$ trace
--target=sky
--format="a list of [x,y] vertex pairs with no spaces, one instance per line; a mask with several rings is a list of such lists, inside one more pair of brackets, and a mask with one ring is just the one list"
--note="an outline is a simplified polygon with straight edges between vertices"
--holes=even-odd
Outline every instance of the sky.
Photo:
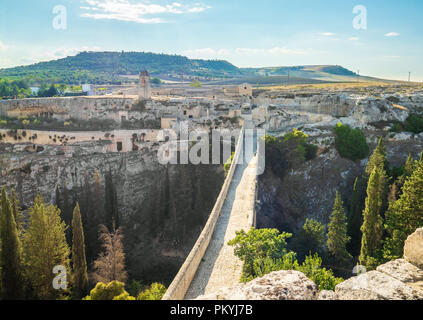
[[66,0],[0,0],[0,68],[22,65],[62,58],[83,51],[139,51],[185,55],[191,58],[214,59],[224,59],[239,67],[259,67],[305,65],[340,65],[360,74],[389,79],[407,80],[410,72],[412,81],[423,81],[423,0],[392,1],[388,0],[259,0]]

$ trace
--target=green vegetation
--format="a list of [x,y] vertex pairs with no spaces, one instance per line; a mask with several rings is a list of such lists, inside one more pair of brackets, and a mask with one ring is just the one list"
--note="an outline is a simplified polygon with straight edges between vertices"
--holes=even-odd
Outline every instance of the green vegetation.
[[[72,232],[68,232],[68,227],[64,220],[68,219],[67,212],[62,213],[58,207],[44,202],[42,196],[37,196],[32,207],[28,208],[29,220],[25,226],[23,216],[16,193],[12,189],[9,198],[3,187],[0,204],[0,298],[8,300],[17,299],[80,299],[86,295],[89,289],[87,269],[87,262],[85,250],[85,235],[91,240],[92,220],[86,220],[87,216],[82,214],[78,201],[72,211],[69,203],[67,194],[56,193],[56,200],[64,204],[65,211],[72,212]],[[109,231],[103,226],[101,230],[102,251],[94,262],[93,281],[101,279],[85,300],[135,300],[135,296],[145,289],[139,282],[133,280],[130,286],[135,292],[134,297],[124,290],[124,282],[127,278],[124,261],[125,255],[123,249],[121,229]],[[53,273],[54,266],[64,266],[66,270],[66,278],[70,282],[66,289],[58,290],[53,287],[53,280],[57,275]],[[143,294],[146,299],[159,299],[167,289],[163,285],[153,284],[150,288],[146,288]],[[95,183],[93,193],[87,194],[87,200],[98,209],[96,199],[91,196],[99,191]],[[95,243],[89,243],[88,248],[95,250]],[[83,228],[84,220],[87,226],[88,233]],[[72,247],[67,244],[71,239]],[[67,242],[67,232],[70,237]]]
[[416,165],[411,175],[406,180],[402,189],[402,193],[397,201],[391,203],[386,213],[385,228],[389,235],[384,243],[383,252],[385,258],[390,260],[402,257],[404,243],[407,237],[415,231],[415,230],[423,225],[423,162],[421,159]]
[[281,138],[277,138],[269,135],[264,136],[266,147],[266,168],[271,169],[276,176],[283,177],[288,170],[305,162],[315,158],[317,151],[317,146],[313,145],[308,142],[308,136],[301,131],[294,128],[292,131]]
[[359,257],[360,264],[365,265],[369,270],[377,268],[379,257],[379,250],[382,244],[383,228],[383,220],[381,216],[383,208],[383,200],[386,195],[386,184],[387,178],[383,167],[375,167],[371,174],[367,189],[367,195],[365,209],[363,213],[364,219],[361,229],[362,233],[362,241],[360,259]]
[[236,153],[232,152],[231,157],[225,162],[224,166],[225,176],[227,176],[231,167],[234,156],[234,154]]
[[55,274],[52,273],[53,267],[60,265],[66,267],[69,272],[69,260],[70,250],[66,241],[65,231],[67,227],[60,217],[60,210],[56,207],[52,205],[46,205],[40,195],[35,200],[34,206],[29,209],[29,225],[23,236],[23,248],[25,264],[25,276],[34,290],[33,294],[34,298],[43,299],[55,299],[60,298],[60,291],[53,288],[52,284]]
[[22,79],[12,81],[7,79],[1,79],[1,75],[0,77],[0,100],[3,98],[7,98],[11,99],[16,97],[17,98],[23,98],[27,97],[31,95],[31,91],[29,88],[28,83],[24,80],[20,80]]
[[342,200],[338,191],[336,195],[334,206],[332,213],[330,217],[330,222],[328,228],[327,238],[327,242],[326,242],[330,256],[334,262],[337,267],[344,266],[351,259],[351,255],[347,252],[346,246],[350,239],[347,233],[347,221],[346,214],[344,209]]
[[75,208],[73,212],[72,229],[72,266],[73,270],[72,281],[73,290],[72,290],[74,298],[79,299],[83,297],[87,293],[88,283],[87,267],[85,251],[84,231],[83,230],[82,221],[79,204],[77,202]]
[[363,212],[365,204],[363,200],[365,196],[365,180],[361,177],[357,177],[354,184],[351,200],[348,221],[348,234],[350,238],[350,242],[347,244],[347,248],[350,253],[354,256],[358,256],[360,254],[361,244],[361,227],[363,223]]
[[22,272],[22,250],[21,243],[13,209],[9,200],[7,197],[4,187],[1,192],[1,214],[0,218],[1,252],[0,266],[1,270],[1,282],[2,296],[10,300],[23,299],[24,287]]
[[164,295],[165,294],[167,289],[166,288],[163,284],[157,283],[153,283],[150,287],[145,290],[138,295],[137,300],[161,300]]
[[412,114],[406,119],[404,127],[405,131],[411,132],[417,134],[423,132],[423,117],[415,114]]
[[302,228],[292,240],[292,244],[290,246],[297,254],[299,261],[304,261],[304,260],[308,254],[314,254],[316,253],[320,255],[323,253],[323,249],[325,238],[325,226],[319,222],[315,220],[311,219],[307,219]]
[[353,129],[348,125],[344,125],[339,122],[335,128],[335,136],[336,134],[335,143],[336,147],[341,156],[341,157],[349,159],[354,161],[363,159],[367,157],[369,153],[369,147],[363,134],[361,130],[357,128]]
[[202,86],[201,82],[199,80],[195,80],[191,82],[190,85],[191,87],[196,88],[201,88]]
[[18,80],[25,79],[30,84],[53,83],[74,84],[78,83],[107,84],[120,84],[123,82],[131,82],[134,81],[126,76],[130,75],[137,75],[142,70],[147,69],[151,75],[168,74],[174,74],[179,77],[182,74],[203,77],[229,77],[240,75],[241,71],[236,67],[228,62],[219,60],[191,60],[183,56],[137,52],[82,52],[74,56],[72,56],[57,60],[30,65],[0,70],[0,78],[7,78],[13,80]]
[[322,260],[316,253],[314,256],[310,255],[306,257],[304,262],[300,265],[297,260],[294,252],[288,251],[286,240],[292,235],[287,233],[280,233],[275,229],[256,229],[252,228],[247,234],[243,231],[237,232],[236,237],[227,244],[234,246],[234,254],[244,262],[244,267],[241,281],[249,281],[274,271],[285,270],[296,270],[302,272],[319,286],[320,290],[334,290],[335,286],[343,280],[334,276],[332,271],[322,268]]
[[95,288],[91,290],[90,295],[84,298],[83,300],[135,300],[135,298],[130,296],[128,292],[124,288],[124,283],[117,281],[112,281],[108,283],[97,282]]

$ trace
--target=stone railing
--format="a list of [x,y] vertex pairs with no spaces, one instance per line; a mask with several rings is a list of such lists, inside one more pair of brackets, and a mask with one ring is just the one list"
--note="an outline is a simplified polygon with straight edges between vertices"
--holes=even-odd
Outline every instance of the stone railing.
[[205,226],[195,244],[193,248],[163,297],[162,300],[183,300],[189,288],[204,255],[208,247],[215,229],[216,224],[219,218],[231,184],[233,176],[239,161],[239,157],[243,154],[244,129],[243,127],[240,133],[231,166],[219,195],[212,211]]

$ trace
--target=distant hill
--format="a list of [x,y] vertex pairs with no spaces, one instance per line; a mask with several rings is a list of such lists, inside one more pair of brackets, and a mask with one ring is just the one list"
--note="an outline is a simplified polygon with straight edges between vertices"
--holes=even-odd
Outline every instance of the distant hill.
[[149,71],[151,75],[155,76],[164,75],[178,75],[182,74],[186,75],[204,77],[220,77],[227,78],[241,75],[241,71],[229,62],[220,60],[191,60],[184,56],[138,52],[83,52],[76,55],[57,60],[12,68],[6,69],[0,69],[0,78],[5,77],[13,79],[27,78],[33,83],[45,81],[51,82],[76,83],[118,83],[127,80],[126,76],[137,75],[140,71],[145,70]]
[[[5,69],[0,69],[0,78],[19,79],[26,79],[31,84],[39,84],[43,82],[74,84],[80,83],[107,84],[119,84],[123,82],[132,82],[141,70],[147,70],[150,74],[164,79],[175,80],[179,79],[183,73],[184,76],[200,77],[201,81],[206,81],[218,78],[220,82],[224,81],[246,82],[254,80],[254,83],[286,82],[288,78],[300,83],[311,83],[327,81],[331,82],[352,81],[357,80],[357,74],[340,66],[328,65],[252,68],[245,68],[241,69],[224,60],[210,60],[190,59],[185,56],[139,52],[82,52],[78,54],[61,59],[24,66]],[[374,78],[361,77],[360,79],[379,80]],[[265,79],[269,77],[273,79]]]

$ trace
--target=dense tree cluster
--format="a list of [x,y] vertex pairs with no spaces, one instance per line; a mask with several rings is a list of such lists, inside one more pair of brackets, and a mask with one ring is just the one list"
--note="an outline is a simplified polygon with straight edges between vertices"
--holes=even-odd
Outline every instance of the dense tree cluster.
[[[109,229],[103,225],[98,226],[92,219],[87,219],[92,212],[81,212],[81,208],[78,202],[72,205],[67,194],[62,192],[59,200],[65,211],[61,211],[56,205],[46,203],[40,195],[36,197],[25,218],[20,208],[17,194],[12,189],[9,197],[4,187],[1,192],[0,211],[0,299],[12,300],[21,299],[81,299],[87,295],[87,300],[94,300],[112,297],[115,300],[134,300],[124,289],[124,284],[128,278],[125,268],[125,255],[122,241],[123,237],[122,228],[116,228],[115,215],[108,216],[111,220],[111,228]],[[145,288],[143,299],[155,299],[162,296],[166,290],[163,285],[155,284],[148,289],[138,285],[137,296]],[[56,267],[64,268],[65,274],[66,288],[57,289],[54,285],[57,274]],[[100,231],[100,236],[94,244],[86,246],[88,239],[92,239],[94,233]],[[90,250],[92,264],[87,262],[86,247]],[[93,211],[94,218],[99,218],[94,207],[90,207]],[[90,278],[88,271],[90,264],[93,271]],[[89,288],[97,284],[88,297]],[[101,192],[96,185],[93,192]],[[95,199],[88,199],[95,206]],[[105,196],[114,195],[112,191]],[[107,214],[102,221],[107,221]],[[106,208],[102,213],[107,212]]]

